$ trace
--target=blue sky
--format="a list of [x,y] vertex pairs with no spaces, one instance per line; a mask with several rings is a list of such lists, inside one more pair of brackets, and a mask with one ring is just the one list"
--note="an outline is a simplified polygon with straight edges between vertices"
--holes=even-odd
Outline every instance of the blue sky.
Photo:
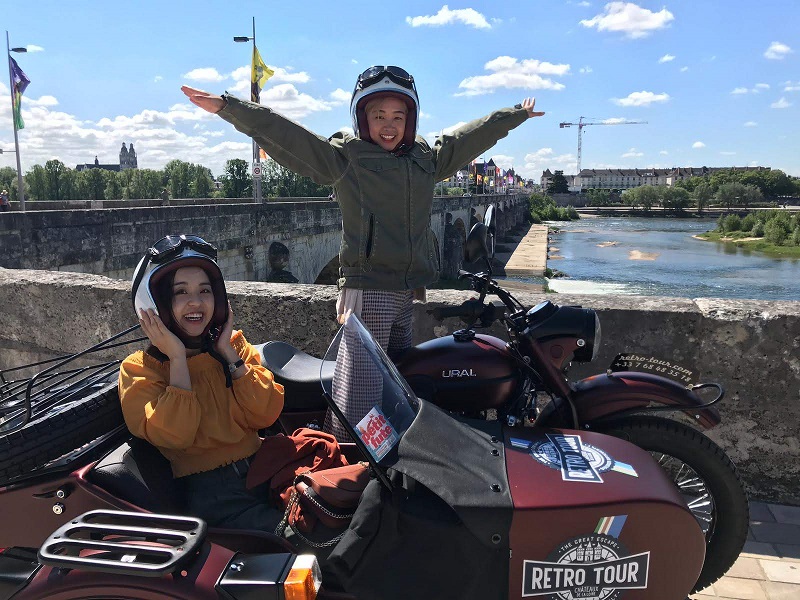
[[[251,35],[251,17],[256,16],[257,43],[264,60],[278,71],[262,94],[262,101],[325,137],[350,125],[349,96],[358,73],[372,64],[400,64],[415,76],[423,110],[418,132],[432,140],[440,131],[533,96],[546,115],[523,125],[485,154],[501,165],[537,180],[545,168],[575,172],[578,128],[560,129],[561,121],[624,119],[649,122],[645,125],[588,126],[584,128],[582,168],[763,165],[800,177],[800,4],[797,0],[622,2],[544,0],[439,2],[418,0],[398,2],[308,0],[294,3],[239,1],[235,3],[143,0],[136,2],[3,2],[3,23],[14,46],[29,46],[29,53],[14,55],[32,81],[22,105],[26,128],[19,133],[23,169],[56,157],[71,167],[84,162],[117,163],[120,144],[134,142],[141,168],[160,168],[172,158],[203,164],[219,175],[227,158],[250,158],[249,141],[222,120],[192,107],[179,90],[181,84],[248,97],[250,45],[233,43],[233,35]],[[0,148],[13,149],[8,81],[5,71],[0,93]],[[15,166],[13,154],[2,154],[0,166]]]

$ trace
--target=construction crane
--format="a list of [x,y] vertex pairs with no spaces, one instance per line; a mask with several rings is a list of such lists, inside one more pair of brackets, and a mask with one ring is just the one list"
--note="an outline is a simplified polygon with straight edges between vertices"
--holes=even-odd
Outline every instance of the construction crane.
[[591,125],[630,125],[647,124],[647,122],[637,121],[615,120],[611,120],[592,122],[584,122],[585,117],[580,116],[578,123],[566,122],[561,122],[559,125],[560,128],[568,128],[572,126],[577,126],[578,128],[577,170],[577,175],[580,175],[581,169],[582,139],[582,133],[583,127]]

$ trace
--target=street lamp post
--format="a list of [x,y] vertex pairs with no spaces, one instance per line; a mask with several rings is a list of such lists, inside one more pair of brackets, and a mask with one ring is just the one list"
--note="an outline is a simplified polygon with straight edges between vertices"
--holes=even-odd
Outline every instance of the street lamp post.
[[[253,166],[258,166],[257,171],[253,176],[253,184],[254,202],[259,203],[263,202],[261,182],[260,155],[258,144],[253,140],[252,144]],[[253,41],[253,57],[255,57],[256,45],[255,18],[253,16],[252,21],[252,37],[246,36],[234,36],[233,42],[244,42]],[[259,103],[260,99],[254,96],[251,89],[251,101]]]
[[9,78],[12,109],[12,119],[17,170],[18,188],[18,199],[21,212],[25,210],[25,200],[24,187],[21,168],[21,164],[19,147],[17,123],[14,117],[14,84],[11,69],[11,52],[23,53],[27,52],[27,48],[23,47],[10,48],[8,31],[6,31],[7,51],[7,61],[9,72]]

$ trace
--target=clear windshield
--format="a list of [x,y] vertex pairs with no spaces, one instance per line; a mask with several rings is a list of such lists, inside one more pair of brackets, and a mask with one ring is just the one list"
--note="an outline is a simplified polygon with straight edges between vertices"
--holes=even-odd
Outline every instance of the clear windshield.
[[341,424],[351,435],[357,437],[375,461],[379,462],[388,456],[415,419],[419,404],[413,392],[367,329],[355,315],[349,317],[332,342],[324,358],[325,361],[336,361],[334,376],[330,382],[321,377],[323,388],[334,413],[341,412]]

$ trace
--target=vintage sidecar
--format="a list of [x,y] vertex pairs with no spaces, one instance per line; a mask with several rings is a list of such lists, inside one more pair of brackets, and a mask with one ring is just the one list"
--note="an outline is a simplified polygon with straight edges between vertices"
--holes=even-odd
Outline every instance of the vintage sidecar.
[[93,439],[70,442],[72,451],[31,468],[24,465],[37,453],[27,447],[37,422],[67,429],[76,407],[87,407],[83,418],[109,419],[104,408],[118,403],[113,373],[106,373],[75,397],[66,392],[20,429],[25,413],[36,416],[35,402],[3,395],[0,405],[0,513],[5,517],[0,537],[0,598],[218,598],[237,600],[253,598],[336,599],[429,598],[433,599],[496,598],[685,600],[703,565],[705,542],[703,532],[674,485],[648,453],[622,440],[594,433],[559,429],[509,428],[498,422],[458,419],[417,398],[356,317],[349,318],[325,358],[335,362],[341,343],[362,355],[360,376],[374,382],[375,400],[368,413],[347,419],[325,389],[332,409],[353,436],[353,444],[343,445],[350,460],[368,460],[372,475],[350,525],[330,552],[297,545],[271,532],[220,530],[184,514],[179,483],[172,479],[167,461],[151,446],[130,437],[120,419]]

